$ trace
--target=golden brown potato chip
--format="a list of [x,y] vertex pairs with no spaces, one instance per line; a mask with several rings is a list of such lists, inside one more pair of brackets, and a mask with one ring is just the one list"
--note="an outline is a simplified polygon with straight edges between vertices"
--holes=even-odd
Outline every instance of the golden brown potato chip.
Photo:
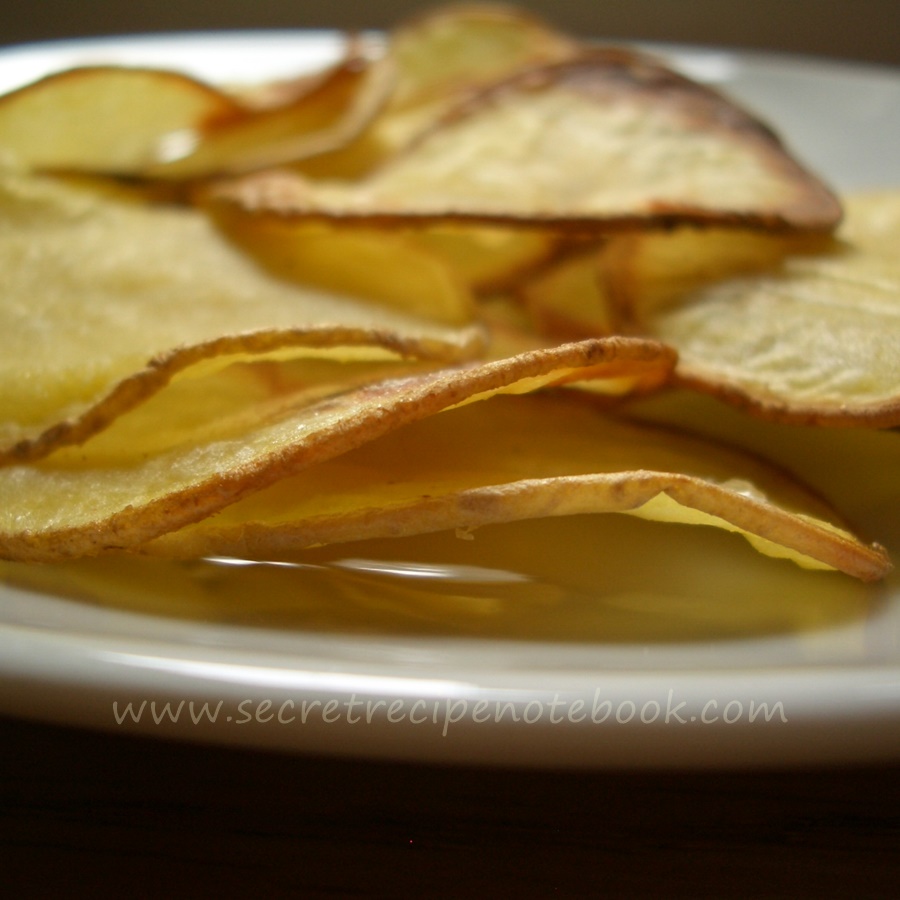
[[296,559],[298,551],[312,545],[419,534],[448,529],[468,529],[527,518],[620,511],[660,521],[711,525],[740,533],[764,554],[789,558],[805,567],[838,569],[867,581],[881,578],[891,567],[884,550],[865,545],[831,523],[835,513],[780,472],[751,457],[672,431],[603,417],[571,396],[546,395],[514,398],[499,397],[417,423],[259,492],[206,520],[153,541],[146,551],[183,558],[230,556],[245,559]]
[[294,286],[268,276],[228,245],[201,213],[187,209],[131,203],[51,179],[7,175],[0,183],[0,459],[38,457],[62,443],[80,441],[167,383],[174,374],[205,362],[276,353],[285,356],[327,352],[346,358],[380,358],[399,355],[445,361],[471,357],[483,347],[480,327],[447,327],[329,291]]
[[255,210],[267,210],[286,216],[399,224],[468,221],[546,228],[550,225],[595,232],[639,226],[660,227],[680,223],[723,224],[785,229],[831,230],[840,219],[840,205],[829,189],[794,160],[772,132],[718,94],[684,78],[645,57],[619,51],[586,50],[575,59],[530,70],[486,89],[368,176],[357,181],[312,181],[286,170],[261,173],[218,187],[216,198]]
[[32,170],[128,175],[175,180],[237,173],[292,162],[337,148],[352,140],[388,100],[394,81],[393,60],[369,61],[363,44],[350,40],[343,60],[327,70],[266,91],[258,88],[251,94],[229,93],[186,76],[163,70],[107,66],[79,68],[54,74],[0,98],[0,148],[18,164]]
[[[309,466],[338,455],[405,425],[452,407],[484,399],[496,393],[525,393],[545,386],[585,379],[611,379],[619,391],[664,382],[674,366],[674,354],[657,343],[638,339],[612,338],[565,345],[492,362],[477,363],[375,382],[310,401],[309,381],[302,373],[283,391],[276,388],[267,403],[232,413],[228,420],[217,419],[209,430],[188,429],[186,442],[149,458],[139,446],[121,447],[124,456],[114,460],[116,422],[103,437],[105,449],[94,459],[90,442],[79,448],[63,449],[35,464],[0,468],[0,557],[22,560],[50,560],[130,548],[210,515],[245,496]],[[144,404],[130,414],[143,419],[134,432],[151,434],[167,428],[166,404]],[[221,393],[221,373],[207,376],[207,387],[212,397]]]
[[741,447],[801,476],[804,482],[844,515],[855,528],[877,537],[895,557],[900,553],[900,449],[900,432],[889,429],[800,427],[747,415],[740,409],[723,405],[714,398],[695,391],[681,389],[662,392],[627,405],[628,414],[650,422],[687,429],[715,441]]
[[332,153],[321,155],[300,164],[300,170],[314,177],[358,177],[394,154],[441,117],[447,110],[478,88],[531,67],[568,58],[578,52],[579,44],[518,9],[501,5],[457,4],[415,16],[390,32],[385,53],[397,72],[395,88],[385,108],[357,138]]
[[[666,244],[685,244],[682,237],[648,236],[632,260],[630,273],[619,278],[619,291],[627,295],[642,330],[672,345],[680,354],[678,373],[680,381],[774,419],[829,425],[862,425],[888,427],[900,424],[900,264],[895,250],[900,239],[900,192],[892,191],[876,195],[846,198],[847,218],[837,243],[785,257],[780,265],[760,273],[709,281],[718,264],[699,237],[669,278],[657,263],[669,256]],[[757,239],[749,254],[764,259],[766,250]]]
[[280,105],[250,110],[212,127],[171,133],[158,143],[156,157],[140,171],[145,178],[186,179],[222,174],[235,174],[298,161],[342,147],[361,132],[387,100],[394,81],[394,71],[389,59],[372,62],[360,57],[351,57],[299,95]]

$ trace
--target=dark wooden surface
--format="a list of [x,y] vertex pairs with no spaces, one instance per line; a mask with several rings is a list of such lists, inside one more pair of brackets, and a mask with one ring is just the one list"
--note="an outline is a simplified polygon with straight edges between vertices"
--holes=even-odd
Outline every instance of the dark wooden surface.
[[172,743],[0,719],[0,882],[7,897],[203,897],[207,896],[300,897],[872,897],[896,897],[900,865],[900,767],[767,772],[596,772],[511,771],[343,761]]

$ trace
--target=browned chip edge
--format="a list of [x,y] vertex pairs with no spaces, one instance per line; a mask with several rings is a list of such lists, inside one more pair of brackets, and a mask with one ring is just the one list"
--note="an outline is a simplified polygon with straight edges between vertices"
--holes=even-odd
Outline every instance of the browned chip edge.
[[627,372],[670,374],[675,362],[675,353],[657,341],[614,337],[561,345],[552,349],[526,352],[513,358],[440,370],[428,376],[419,376],[419,384],[410,396],[390,397],[380,382],[363,389],[363,393],[383,393],[386,400],[368,415],[347,419],[317,433],[310,443],[276,451],[230,472],[220,473],[197,485],[187,487],[138,508],[129,507],[91,525],[0,535],[0,557],[21,561],[50,561],[131,548],[162,534],[203,519],[248,494],[268,486],[312,464],[343,454],[396,428],[421,419],[485,393],[496,391],[525,379],[560,373],[559,382],[572,381],[576,376],[601,378],[610,367],[617,377]]
[[351,327],[322,325],[307,328],[264,330],[218,338],[193,345],[175,348],[150,360],[145,367],[116,384],[110,392],[77,416],[55,424],[34,437],[22,440],[7,448],[0,448],[0,466],[35,461],[63,446],[81,443],[104,428],[117,417],[133,408],[163,388],[178,373],[203,360],[231,354],[261,354],[289,347],[325,348],[343,346],[380,347],[403,358],[445,361],[457,361],[470,358],[481,349],[482,341],[477,336],[459,348],[433,339],[402,337],[388,331],[374,331]]

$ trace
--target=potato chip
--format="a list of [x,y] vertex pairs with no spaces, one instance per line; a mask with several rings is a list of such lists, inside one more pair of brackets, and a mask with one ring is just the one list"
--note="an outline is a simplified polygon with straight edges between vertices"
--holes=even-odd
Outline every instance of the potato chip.
[[[635,312],[640,328],[679,350],[678,377],[683,383],[743,406],[766,417],[790,422],[888,427],[900,424],[900,270],[895,249],[900,238],[900,192],[893,191],[847,198],[847,218],[838,243],[785,257],[780,265],[760,273],[709,281],[718,264],[701,239],[696,239],[692,255],[683,255],[671,278],[655,261],[671,255],[664,248],[668,243],[683,244],[683,237],[648,237],[634,257],[630,268],[611,275]],[[765,259],[765,248],[757,243],[748,256]]]
[[607,309],[606,314],[613,316],[624,326],[640,327],[640,323],[659,311],[676,305],[693,290],[740,275],[766,272],[777,268],[789,255],[820,252],[832,248],[832,236],[827,234],[790,234],[718,228],[701,229],[685,226],[663,234],[649,235],[638,233],[617,236],[606,243],[598,260],[598,274]]
[[[649,55],[583,45],[514,10],[464,5],[411,19],[385,42],[349,37],[345,57],[329,70],[230,93],[165,73],[107,68],[64,73],[0,99],[0,155],[23,168],[76,169],[81,180],[0,174],[0,560],[54,563],[104,555],[128,562],[232,555],[248,560],[304,560],[303,549],[327,543],[433,534],[473,539],[480,526],[607,512],[736,532],[764,554],[874,582],[891,569],[887,551],[858,537],[816,493],[759,459],[674,430],[601,414],[613,404],[680,381],[788,421],[900,425],[900,360],[896,351],[900,201],[854,200],[844,233],[834,239],[842,205],[767,127],[714,91],[683,78]],[[135,190],[84,175],[100,172],[150,177]],[[605,394],[550,390],[565,384]],[[99,128],[92,110],[113,110]]]
[[0,97],[0,148],[23,166],[37,170],[64,170],[127,174],[138,172],[154,161],[158,142],[168,134],[198,133],[216,122],[241,116],[241,106],[224,92],[180,74],[158,70],[100,66],[68,70],[52,75]]
[[157,144],[156,158],[140,170],[144,177],[168,179],[189,179],[220,174],[235,174],[298,161],[343,147],[360,133],[388,99],[394,80],[394,71],[389,58],[372,62],[364,58],[352,57],[299,95],[280,105],[251,110],[207,129],[172,132]]
[[[301,374],[285,391],[275,390],[269,402],[252,406],[247,427],[245,410],[234,410],[228,422],[217,419],[209,431],[189,431],[189,440],[167,451],[148,457],[139,445],[125,447],[123,457],[111,460],[109,440],[118,423],[110,425],[105,452],[93,458],[90,441],[78,449],[63,449],[34,465],[13,465],[0,469],[0,557],[36,561],[96,554],[105,550],[129,548],[199,520],[250,494],[302,469],[345,452],[401,426],[452,407],[480,400],[497,393],[526,393],[542,387],[583,379],[610,379],[621,392],[666,381],[674,364],[674,354],[655,342],[623,337],[558,346],[488,363],[475,363],[366,384],[310,402],[308,379]],[[167,429],[166,403],[139,406],[130,415],[144,418],[134,430],[148,434]],[[221,373],[207,376],[206,386],[212,398],[221,393]]]
[[358,177],[393,155],[440,118],[449,109],[476,89],[534,66],[569,58],[579,51],[578,43],[518,9],[499,5],[457,4],[420,14],[396,27],[387,38],[386,57],[396,68],[396,84],[389,102],[359,137],[333,153],[321,155],[299,164],[298,168],[314,177]]
[[[354,293],[361,291],[388,304],[444,321],[458,321],[472,317],[471,295],[511,289],[557,253],[562,240],[554,233],[472,225],[390,230],[364,224],[300,220],[248,210],[233,204],[213,203],[206,210],[233,242],[281,277]],[[397,258],[385,259],[385,248],[392,248]],[[352,268],[345,264],[349,257],[358,261]],[[371,260],[373,247],[378,259]]]
[[580,52],[578,42],[550,27],[538,18],[512,6],[496,4],[455,4],[437,8],[415,16],[394,28],[389,35],[389,53],[396,61],[401,76],[391,102],[391,110],[420,106],[435,101],[442,101],[508,76],[513,72],[568,58]]
[[540,334],[570,340],[616,332],[618,325],[601,276],[601,259],[599,249],[595,244],[571,250],[520,285],[517,293],[531,320],[531,327]]
[[551,232],[527,231],[505,228],[444,225],[427,228],[419,228],[409,232],[417,243],[444,258],[476,294],[482,295],[515,288],[556,254],[562,242],[560,236]]
[[892,429],[799,427],[746,415],[738,408],[725,406],[713,397],[691,390],[681,389],[664,391],[628,404],[627,411],[630,416],[658,424],[688,429],[693,433],[748,450],[788,470],[802,474],[802,480],[845,516],[856,527],[863,526],[895,555],[900,553],[900,452],[900,432]]
[[185,558],[226,555],[244,559],[296,559],[299,550],[312,545],[419,534],[448,529],[470,530],[484,525],[538,517],[622,511],[658,521],[711,525],[740,533],[764,554],[791,559],[805,567],[838,569],[865,580],[880,579],[891,567],[884,550],[866,545],[829,523],[835,514],[779,471],[743,454],[673,431],[603,417],[571,397],[546,396],[502,397],[424,420],[253,495],[210,518],[153,542],[146,551]]
[[457,325],[472,321],[475,313],[472,293],[449,259],[449,255],[433,249],[415,235],[368,227],[342,227],[320,222],[295,222],[272,216],[249,216],[234,207],[218,206],[211,211],[216,223],[233,242],[277,276],[302,284],[315,286],[339,293],[363,297],[426,318]]
[[216,199],[287,216],[395,224],[469,221],[546,228],[550,225],[591,232],[692,222],[786,229],[831,230],[840,219],[840,204],[828,189],[794,160],[772,132],[718,94],[684,78],[645,57],[621,51],[586,50],[575,59],[526,71],[485,89],[367,177],[356,181],[311,181],[296,173],[274,170],[218,186]]
[[392,60],[371,61],[362,42],[349,41],[344,59],[324,72],[264,91],[259,85],[251,94],[229,93],[186,76],[163,70],[107,66],[86,67],[58,72],[0,98],[0,148],[21,166],[32,170],[98,173],[178,180],[241,172],[297,161],[338,148],[354,138],[388,100],[395,78]]
[[[125,412],[115,419],[115,424],[92,435],[83,446],[89,450],[91,465],[118,467],[138,454],[146,458],[170,451],[222,440],[235,439],[286,413],[288,409],[311,405],[378,382],[436,371],[435,362],[406,359],[350,359],[311,354],[282,360],[262,356],[231,363],[193,376],[173,379],[165,388],[149,397],[134,411]],[[53,465],[66,466],[68,457],[75,458],[85,450],[79,448],[56,452]]]
[[[0,432],[0,458],[36,458],[62,443],[82,440],[161,387],[176,373],[205,362],[274,353],[290,356],[326,352],[346,358],[381,358],[398,355],[447,361],[470,357],[484,346],[479,326],[451,328],[328,291],[294,286],[268,276],[226,244],[203,215],[193,210],[123,201],[51,179],[9,175],[0,180]],[[418,286],[429,286],[424,273]]]

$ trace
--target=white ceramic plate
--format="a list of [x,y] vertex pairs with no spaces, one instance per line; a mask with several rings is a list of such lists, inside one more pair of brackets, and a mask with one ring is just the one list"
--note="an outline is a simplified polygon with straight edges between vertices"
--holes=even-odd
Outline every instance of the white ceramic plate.
[[[639,628],[627,640],[604,641],[588,634],[581,640],[479,638],[410,630],[276,627],[275,615],[231,619],[221,615],[174,617],[0,585],[0,710],[25,717],[166,736],[342,755],[484,763],[610,767],[772,765],[900,758],[900,587],[894,579],[859,616],[807,628],[775,627],[703,638],[642,639]],[[900,73],[886,69],[720,51],[661,48],[687,74],[726,89],[774,123],[798,154],[841,189],[900,184]],[[110,61],[175,67],[206,78],[232,82],[282,76],[329,59],[338,45],[334,35],[279,32],[169,36],[66,42],[11,49],[0,54],[0,90],[7,90],[63,66]],[[897,545],[896,512],[892,505],[880,511]]]

